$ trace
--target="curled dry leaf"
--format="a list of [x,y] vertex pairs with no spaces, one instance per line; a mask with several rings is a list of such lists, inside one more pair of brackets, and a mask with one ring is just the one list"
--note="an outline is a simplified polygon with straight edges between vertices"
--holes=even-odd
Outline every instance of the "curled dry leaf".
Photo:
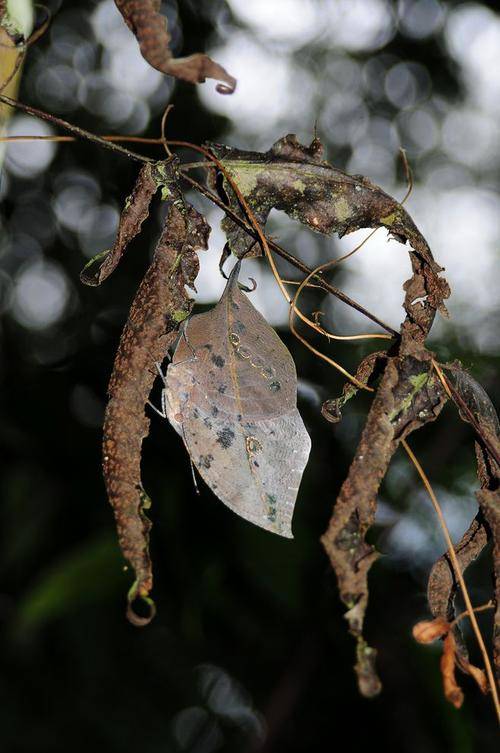
[[[260,224],[264,225],[272,208],[280,210],[317,232],[329,235],[335,232],[340,236],[362,228],[385,227],[392,236],[404,243],[408,241],[412,250],[410,254],[414,275],[406,285],[405,307],[409,316],[422,331],[422,339],[427,334],[437,309],[446,316],[446,309],[443,302],[449,295],[449,286],[438,274],[442,270],[433,259],[429,246],[402,205],[365,177],[348,175],[322,159],[323,147],[317,138],[309,147],[302,146],[292,133],[278,140],[266,153],[243,151],[221,145],[210,145],[210,149],[221,162],[229,175],[236,183]],[[236,256],[260,255],[261,251],[258,243],[230,218],[225,218],[222,223],[230,248]],[[238,198],[226,178],[222,178],[222,185],[212,177],[213,187],[218,188],[236,213],[244,217]]]
[[500,684],[500,466],[490,450],[491,444],[484,441],[484,436],[475,443],[478,476],[481,488],[476,494],[480,509],[483,515],[488,535],[493,540],[493,572],[495,592],[495,610],[493,632],[493,649],[495,669],[497,680]]
[[142,440],[149,432],[149,419],[145,414],[144,409],[157,374],[155,363],[162,361],[167,348],[173,344],[180,322],[188,316],[193,303],[185,289],[185,285],[193,287],[198,270],[198,260],[195,250],[207,247],[209,228],[200,214],[180,199],[171,205],[150,266],[135,296],[119,345],[108,390],[109,400],[106,410],[103,434],[103,472],[109,499],[115,513],[120,545],[124,555],[134,570],[136,579],[130,591],[128,616],[137,624],[147,624],[148,618],[135,618],[131,606],[136,596],[147,600],[152,587],[152,571],[148,548],[148,537],[151,524],[144,513],[151,503],[142,486],[140,466]]
[[[434,564],[429,575],[427,589],[427,596],[430,609],[435,618],[451,621],[455,618],[455,609],[454,604],[459,588],[448,552],[445,552]],[[455,547],[457,558],[463,574],[469,566],[481,554],[489,539],[489,530],[485,524],[483,515],[480,511],[471,523],[469,527]],[[460,626],[456,624],[453,629],[457,650],[463,661],[467,661],[467,650],[461,632]]]
[[[323,404],[321,410],[322,416],[328,421],[332,423],[337,423],[342,420],[342,409],[349,400],[356,395],[359,389],[352,381],[345,382],[341,397],[326,400]],[[367,384],[381,374],[382,368],[386,363],[387,355],[385,351],[377,351],[366,356],[360,363],[357,368],[355,376],[357,380],[363,384]]]
[[444,694],[447,700],[457,709],[463,705],[464,696],[462,691],[456,680],[455,672],[456,664],[456,646],[453,633],[450,631],[443,641],[443,653],[441,659],[441,671],[443,683]]
[[425,644],[431,643],[448,633],[450,629],[450,624],[444,618],[438,618],[431,621],[421,621],[414,626],[412,633],[415,640],[420,643]]
[[206,78],[215,79],[225,83],[217,85],[216,90],[222,94],[232,94],[236,87],[236,80],[220,65],[212,60],[208,55],[199,53],[183,58],[174,59],[169,46],[170,38],[167,27],[167,18],[160,14],[161,0],[115,0],[116,5],[129,28],[136,37],[142,55],[151,66],[161,72],[192,83],[204,83]]
[[[459,649],[455,639],[455,635],[451,632],[452,640],[445,644],[441,665],[446,697],[455,704],[461,696],[462,691],[458,688],[458,692],[454,673],[456,664],[464,673],[469,675],[474,679],[481,691],[485,694],[489,691],[489,683],[485,672],[479,668],[471,664]],[[439,617],[431,621],[422,621],[416,624],[413,629],[413,636],[416,641],[422,644],[427,644],[448,635],[453,625],[443,618]],[[450,668],[453,660],[453,669]]]
[[[500,424],[497,413],[491,400],[485,390],[469,372],[458,363],[445,366],[446,375],[452,386],[458,395],[469,409],[475,419],[483,424],[488,431],[498,436],[500,435]],[[468,415],[464,415],[464,420],[468,420]]]
[[470,423],[473,427],[497,465],[500,465],[500,424],[497,413],[490,398],[482,386],[462,367],[460,363],[456,363],[444,366],[446,379],[453,399],[458,408],[460,416],[463,420]]
[[291,521],[299,484],[310,452],[310,440],[297,408],[297,380],[295,366],[289,352],[278,336],[238,287],[239,262],[231,274],[220,302],[210,311],[190,318],[185,326],[166,376],[165,403],[169,420],[183,438],[193,463],[203,478],[219,499],[240,516],[265,529],[291,538]]
[[[375,518],[378,489],[399,442],[412,432],[438,416],[445,401],[444,389],[432,370],[431,356],[422,345],[404,336],[399,346],[399,355],[387,357],[387,362],[347,478],[340,490],[328,528],[321,540],[337,576],[341,598],[348,608],[345,616],[348,621],[350,632],[356,637],[358,645],[356,670],[360,692],[370,696],[379,692],[381,685],[375,673],[375,652],[367,653],[362,631],[368,599],[368,572],[378,555],[374,548],[365,541],[365,537]],[[359,660],[359,656],[370,656],[363,666]],[[365,367],[370,374],[369,361]]]
[[493,648],[495,668],[497,680],[500,684],[500,488],[497,477],[495,480],[495,488],[490,489],[484,488],[476,493],[480,508],[488,525],[493,543],[493,558],[494,568],[493,572],[495,585],[495,598],[496,606],[494,619],[493,638]]
[[148,217],[150,205],[153,197],[157,190],[162,186],[163,198],[167,198],[170,190],[167,185],[174,183],[177,178],[177,160],[161,161],[157,163],[146,163],[141,168],[132,192],[127,198],[121,214],[116,239],[112,249],[101,252],[95,256],[89,261],[80,274],[80,278],[83,283],[92,286],[98,286],[113,272],[119,263],[128,245],[139,232],[144,221]]
[[461,670],[473,678],[482,693],[486,695],[490,690],[488,679],[484,670],[479,668],[467,661],[462,660],[458,654],[457,657],[457,663]]

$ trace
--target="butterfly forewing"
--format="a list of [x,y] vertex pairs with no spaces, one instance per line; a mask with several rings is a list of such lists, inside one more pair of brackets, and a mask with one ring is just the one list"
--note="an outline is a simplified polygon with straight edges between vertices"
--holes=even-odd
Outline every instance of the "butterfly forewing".
[[169,420],[182,436],[193,462],[208,485],[227,506],[246,519],[262,527],[285,536],[291,537],[291,518],[300,480],[310,452],[310,440],[296,406],[297,381],[295,367],[290,354],[278,336],[238,287],[236,268],[220,301],[211,311],[193,317],[188,321],[167,371],[166,402]]

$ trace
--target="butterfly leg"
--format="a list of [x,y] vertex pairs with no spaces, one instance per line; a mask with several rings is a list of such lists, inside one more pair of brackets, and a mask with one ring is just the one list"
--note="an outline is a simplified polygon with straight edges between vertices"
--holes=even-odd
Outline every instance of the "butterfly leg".
[[161,409],[157,408],[150,400],[147,401],[147,405],[149,405],[161,418],[166,419],[167,417],[165,402],[164,395],[164,390],[162,391],[161,404]]

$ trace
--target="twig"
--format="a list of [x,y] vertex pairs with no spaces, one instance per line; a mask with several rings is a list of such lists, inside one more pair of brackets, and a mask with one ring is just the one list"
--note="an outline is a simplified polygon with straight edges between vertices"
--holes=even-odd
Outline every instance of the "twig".
[[[206,155],[211,154],[206,150],[192,143],[178,140],[166,140],[162,138],[151,138],[132,136],[116,136],[112,135],[98,136],[38,109],[28,106],[0,94],[0,100],[27,113],[58,125],[76,134],[81,138],[86,138],[104,147],[126,155],[132,159],[143,162],[155,162],[155,160],[120,147],[115,143],[120,141],[158,145],[167,144],[189,148]],[[314,276],[319,286],[384,329],[395,338],[401,337],[398,332],[340,290],[323,279],[318,275]],[[240,217],[228,206],[207,188],[187,175],[182,174],[182,178],[198,191],[226,212],[237,224],[248,232],[254,237],[259,237],[254,227]],[[269,247],[292,265],[307,275],[311,273],[310,268],[274,241],[268,238]],[[0,142],[23,141],[37,140],[59,142],[72,142],[78,139],[71,136],[31,136],[20,135],[16,136],[0,137]],[[204,163],[188,163],[186,167],[203,167]]]
[[402,438],[401,443],[417,471],[428,493],[438,518],[447,546],[450,559],[452,563],[456,578],[460,585],[467,612],[480,649],[482,654],[486,672],[498,720],[500,724],[500,703],[497,689],[489,657],[477,621],[466,584],[462,573],[451,537],[439,503],[430,483],[422,467],[406,441]]
[[[299,285],[292,301],[289,316],[289,322],[291,330],[296,334],[293,317],[295,312],[303,321],[304,317],[297,305],[298,300],[304,288],[309,285],[311,278],[329,269],[352,256],[355,253],[369,240],[378,229],[375,229],[359,244],[353,250],[336,259],[330,260],[318,266],[307,275]],[[316,331],[330,339],[348,341],[366,339],[392,339],[390,335],[372,334],[363,334],[343,336],[337,335],[330,332],[321,327],[316,321],[312,326]],[[315,314],[319,315],[320,311]]]
[[52,124],[63,128],[81,138],[84,138],[115,152],[122,154],[135,161],[155,163],[154,159],[140,155],[125,148],[113,143],[79,127],[71,124],[64,120],[31,106],[26,105],[18,101],[4,95],[0,94],[0,101],[3,103],[46,121]]
[[[399,333],[389,325],[337,288],[329,283],[317,274],[315,279],[319,287],[331,294],[384,329],[395,338],[399,338]],[[100,145],[111,149],[110,143],[122,142],[141,143],[155,145],[164,145],[164,138],[107,135],[97,136],[60,120],[62,127],[69,127],[77,130],[79,136],[83,138],[88,137]],[[257,234],[252,226],[240,217],[227,205],[207,188],[189,176],[181,173],[182,178],[198,191],[224,211],[241,227],[257,238]],[[63,143],[73,142],[78,139],[73,136],[54,136],[18,135],[12,136],[0,137],[0,142],[30,141],[34,140],[58,142]],[[289,263],[307,275],[311,274],[311,269],[306,265],[273,240],[268,239],[268,244],[275,252]],[[124,152],[132,158],[141,161],[153,162],[156,160],[116,147],[120,152]],[[203,162],[182,164],[181,169],[195,167],[212,167]],[[173,142],[169,139],[168,144],[185,146],[187,148],[197,149],[197,145],[186,142]],[[53,117],[44,113],[48,121]],[[30,113],[38,115],[40,111]],[[11,106],[22,105],[17,103]]]
[[[0,142],[29,141],[73,142],[79,140],[73,136],[39,135],[9,135],[11,136],[0,137]],[[161,138],[114,135],[100,135],[99,138],[105,141],[118,143],[119,142],[132,142],[156,145],[162,145],[163,142]]]
[[[490,601],[473,609],[474,613],[486,611],[495,607],[494,601],[490,600]],[[453,627],[463,619],[469,616],[469,611],[464,611],[457,616],[450,624],[450,628]]]

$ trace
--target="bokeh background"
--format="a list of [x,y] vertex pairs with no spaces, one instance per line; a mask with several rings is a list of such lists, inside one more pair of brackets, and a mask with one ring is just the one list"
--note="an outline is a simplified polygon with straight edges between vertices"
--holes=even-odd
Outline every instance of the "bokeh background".
[[[495,730],[491,706],[465,678],[466,702],[458,712],[442,699],[438,647],[415,646],[410,627],[426,615],[425,584],[430,565],[445,547],[431,508],[403,454],[397,454],[381,490],[378,524],[371,537],[385,556],[373,567],[366,634],[378,649],[384,692],[373,702],[359,698],[352,670],[354,644],[347,633],[334,581],[319,541],[353,454],[369,405],[363,396],[348,405],[340,425],[327,424],[318,413],[322,400],[340,393],[342,377],[312,357],[285,331],[286,307],[261,261],[247,268],[259,284],[252,299],[280,331],[298,362],[300,406],[314,446],[298,499],[292,541],[282,540],[237,518],[202,486],[200,497],[194,491],[187,457],[175,432],[157,417],[144,447],[144,483],[153,500],[151,541],[158,617],[141,631],[126,622],[123,606],[132,575],[124,570],[100,473],[101,428],[107,384],[121,328],[158,234],[164,210],[158,202],[118,271],[101,289],[83,288],[77,274],[90,257],[113,244],[121,205],[133,184],[138,166],[89,143],[59,144],[12,143],[6,151],[0,179],[0,353],[1,405],[0,442],[0,601],[1,637],[0,708],[2,751],[29,753],[100,751],[159,753],[357,751],[376,744],[391,752],[493,751]],[[441,360],[460,358],[498,404],[497,372],[500,353],[497,264],[500,239],[500,19],[495,2],[455,2],[451,0],[215,0],[163,2],[176,55],[206,50],[239,79],[233,97],[218,96],[211,81],[197,88],[168,79],[147,66],[112,0],[47,2],[54,17],[49,30],[28,54],[18,97],[95,132],[158,136],[164,106],[176,105],[168,120],[168,136],[196,142],[218,141],[243,148],[264,149],[290,131],[308,144],[316,127],[334,166],[366,175],[399,198],[407,190],[398,149],[406,148],[416,182],[407,206],[451,282],[450,321],[437,321],[430,342]],[[476,512],[473,436],[449,406],[438,422],[421,430],[412,443],[434,484],[454,537],[459,538]],[[410,275],[406,251],[381,231],[333,277],[336,285],[397,328],[402,318],[402,282]],[[268,230],[310,266],[351,249],[366,233],[356,233],[342,240],[320,238],[274,211]],[[202,254],[198,304],[211,306],[224,287],[216,266],[223,243],[219,211],[187,192],[213,225],[210,251]],[[344,333],[372,330],[371,322],[317,291],[304,297],[310,309],[323,309],[328,326]],[[491,596],[491,552],[486,552],[469,576],[473,602],[481,604]],[[375,343],[325,346],[332,356],[352,369]],[[8,128],[10,134],[54,134],[49,124],[15,113]],[[143,146],[144,153],[161,157],[159,147]],[[491,616],[481,616],[484,631],[491,633]]]

